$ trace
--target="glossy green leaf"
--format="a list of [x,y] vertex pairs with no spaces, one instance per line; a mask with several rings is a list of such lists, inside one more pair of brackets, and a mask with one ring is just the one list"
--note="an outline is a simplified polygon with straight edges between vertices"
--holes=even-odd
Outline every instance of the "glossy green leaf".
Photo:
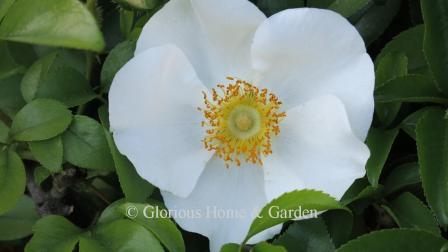
[[124,156],[119,152],[114,142],[110,133],[105,129],[105,135],[109,145],[115,165],[116,170],[120,184],[127,201],[132,202],[144,202],[151,195],[154,190],[154,186],[149,183],[145,180],[139,176],[131,162]]
[[[380,58],[375,71],[375,88],[382,86],[387,82],[397,77],[406,75],[408,71],[408,60],[407,56],[403,53],[392,52],[387,54],[382,58]],[[401,107],[401,103],[397,102],[392,102],[390,103],[379,103],[375,104],[375,110],[379,120],[381,121],[384,126],[388,126],[393,122],[397,115]]]
[[434,217],[432,213],[428,207],[423,204],[420,200],[411,193],[406,192],[401,195],[389,203],[386,208],[398,225],[402,228],[415,228],[427,231],[438,235],[440,234],[440,230]]
[[423,102],[444,103],[448,103],[448,98],[444,97],[444,96],[440,91],[433,80],[428,77],[421,75],[405,75],[407,76],[398,77],[387,82],[382,86],[375,90],[375,100],[382,103],[387,102]]
[[410,252],[433,251],[439,251],[443,244],[448,241],[440,237],[428,232],[419,230],[399,229],[389,229],[387,230],[375,231],[352,240],[337,250],[337,252],[357,252],[361,251],[366,252],[376,252],[380,251],[385,252],[390,252],[403,251]]
[[329,5],[328,9],[335,11],[339,13],[343,16],[345,17],[349,17],[358,11],[367,6],[372,1],[368,0],[335,0],[334,2]]
[[129,220],[122,219],[97,227],[92,233],[92,238],[90,239],[81,238],[80,243],[80,252],[123,251],[133,251],[138,252],[140,251],[163,252],[164,250],[158,240],[146,229],[136,223]]
[[103,67],[101,71],[101,84],[104,91],[108,91],[114,77],[118,70],[134,56],[135,46],[136,46],[135,42],[130,41],[126,41],[119,44],[114,48],[111,51],[105,61]]
[[171,252],[181,252],[185,251],[185,247],[182,236],[180,232],[175,225],[170,219],[166,218],[159,218],[155,217],[151,218],[146,218],[145,215],[150,217],[155,215],[158,210],[156,206],[141,204],[131,203],[127,203],[122,205],[118,208],[122,215],[127,217],[139,224],[148,230],[157,237],[158,240]]
[[18,112],[12,123],[11,130],[11,134],[14,139],[18,141],[38,141],[53,138],[66,130],[72,120],[72,114],[63,104],[57,101],[48,99],[37,99],[29,103]]
[[448,180],[448,120],[445,116],[445,111],[441,110],[429,110],[426,114],[418,123],[416,128],[417,146],[422,185],[426,196],[426,200],[436,215],[441,226],[448,226],[448,186],[447,188]]
[[15,207],[15,206],[23,194],[25,190],[25,185],[26,179],[25,172],[25,168],[23,163],[19,156],[13,151],[6,148],[1,148],[0,151],[0,215],[6,212]]
[[446,94],[448,94],[448,74],[447,76],[448,68],[448,1],[444,0],[421,0],[421,8],[424,20],[425,30],[424,41],[423,48],[430,68],[439,86],[444,92]]
[[419,171],[419,167],[418,163],[406,163],[393,169],[386,179],[384,184],[385,188],[387,194],[390,194],[407,187],[417,184],[421,182]]
[[415,74],[420,72],[427,67],[427,63],[423,51],[423,45],[424,25],[418,25],[407,30],[402,32],[393,38],[382,50],[380,54],[376,57],[375,64],[378,65],[384,57],[385,57],[389,54],[400,54],[404,53],[408,60],[408,73]]
[[57,46],[98,51],[103,50],[105,43],[95,19],[83,4],[77,0],[42,0],[38,1],[32,0],[17,0],[15,4],[11,6],[8,12],[0,26],[0,39],[53,46]]
[[372,186],[377,186],[380,176],[390,152],[392,146],[398,133],[398,129],[386,130],[371,128],[367,137],[366,143],[370,150],[370,157],[367,162],[366,166],[367,176]]
[[257,244],[249,251],[252,252],[287,252],[287,251],[284,247],[270,244],[266,242],[262,242]]
[[407,74],[408,70],[407,71],[408,65],[408,59],[405,53],[398,52],[392,52],[385,55],[379,59],[375,71],[375,87],[377,88],[383,86],[387,82],[397,77],[403,76]]
[[82,232],[82,230],[63,217],[54,215],[49,215],[39,220],[33,228],[34,234],[32,238],[25,248],[25,252],[40,252],[44,251],[49,252],[72,252],[75,246],[78,242],[80,236]]
[[[256,219],[252,223],[244,242],[246,242],[255,235],[269,228],[300,216],[305,216],[322,211],[334,209],[345,209],[339,202],[327,194],[319,191],[311,190],[302,190],[298,191],[294,191],[284,194],[273,200],[263,208]],[[292,211],[296,214],[294,215],[288,214],[282,215],[281,213]]]
[[15,240],[23,238],[29,236],[32,232],[32,228],[35,223],[39,218],[36,208],[35,203],[27,196],[22,196],[13,209],[0,216],[0,241]]
[[309,251],[331,252],[335,250],[334,244],[333,244],[329,235],[325,224],[323,220],[319,218],[313,218],[311,219],[303,220],[295,222],[289,226],[287,230],[278,237],[273,243],[284,247],[288,251],[304,252]]
[[88,169],[101,170],[109,171],[113,170],[114,165],[105,134],[104,133],[103,128],[97,121],[86,116],[81,116],[77,115],[68,129],[62,136],[63,140],[64,156],[67,161],[77,166]]
[[425,115],[428,110],[434,109],[434,107],[425,107],[411,114],[403,120],[401,124],[400,123],[400,128],[404,131],[415,140],[416,138],[416,134],[415,132],[416,126],[419,120]]
[[46,140],[29,142],[29,146],[32,153],[35,158],[46,168],[50,171],[54,173],[62,170],[63,154],[63,147],[62,140],[60,136],[56,136],[56,137]]

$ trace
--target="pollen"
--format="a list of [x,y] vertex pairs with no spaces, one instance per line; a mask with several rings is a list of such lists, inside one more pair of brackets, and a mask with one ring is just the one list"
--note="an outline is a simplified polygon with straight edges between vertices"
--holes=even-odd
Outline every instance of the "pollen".
[[227,77],[228,82],[226,85],[218,83],[217,87],[211,90],[210,98],[204,91],[204,107],[198,109],[203,113],[205,120],[201,123],[205,130],[205,136],[203,140],[204,147],[209,151],[213,151],[219,157],[223,160],[228,168],[232,163],[240,166],[242,162],[247,162],[263,166],[263,157],[272,154],[272,147],[271,142],[274,136],[280,135],[280,123],[287,113],[279,111],[282,104],[276,96],[265,88],[261,89],[248,82],[232,77]]

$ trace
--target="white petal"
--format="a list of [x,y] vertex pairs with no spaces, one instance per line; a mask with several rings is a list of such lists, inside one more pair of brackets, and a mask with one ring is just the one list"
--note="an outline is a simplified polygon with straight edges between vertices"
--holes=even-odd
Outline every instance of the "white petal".
[[285,10],[268,18],[259,28],[256,33],[252,49],[252,64],[257,73],[256,81],[260,85],[264,85],[274,91],[284,103],[285,107],[291,108],[321,94],[333,94],[340,98],[345,105],[353,131],[361,140],[365,139],[372,120],[374,105],[373,95],[374,83],[374,74],[373,63],[367,54],[363,40],[354,27],[344,18],[333,11],[307,8]]
[[256,29],[261,22],[265,20],[264,14],[248,1],[244,0],[171,0],[149,20],[145,26],[137,43],[136,53],[139,53],[151,47],[162,45],[168,43],[174,44],[184,51],[195,68],[199,77],[206,86],[213,87],[220,82],[224,81],[226,76],[235,76],[243,79],[250,71],[250,46]]
[[[173,216],[178,224],[185,230],[201,234],[209,238],[211,251],[219,251],[220,247],[227,243],[241,243],[248,231],[252,221],[262,208],[267,203],[264,191],[263,176],[263,170],[258,166],[245,164],[240,167],[234,167],[226,168],[222,159],[213,156],[200,178],[197,185],[191,194],[186,198],[180,198],[166,192],[161,191],[166,205],[169,209],[179,213],[182,211],[195,211],[198,213],[196,218],[182,218],[179,216]],[[255,242],[271,238],[274,234],[280,231],[280,226],[270,229],[256,236],[254,240],[251,239],[250,242]],[[219,218],[217,213],[226,211],[230,213]]]
[[119,150],[131,160],[140,176],[162,189],[169,191],[179,196],[187,196],[193,189],[201,173],[212,154],[205,150],[201,141],[204,135],[201,125],[202,115],[196,108],[202,105],[202,91],[206,89],[198,79],[191,65],[181,51],[174,46],[167,46],[153,48],[139,54],[126,64],[115,76],[109,94],[109,109],[111,129],[116,143]]
[[339,199],[353,182],[365,174],[365,165],[369,156],[369,151],[366,145],[357,138],[351,130],[343,104],[337,97],[330,95],[324,95],[287,111],[287,116],[280,126],[282,130],[273,143],[273,154],[265,160],[263,168],[265,172],[266,192],[268,199],[274,198],[285,192],[304,188],[321,190]]

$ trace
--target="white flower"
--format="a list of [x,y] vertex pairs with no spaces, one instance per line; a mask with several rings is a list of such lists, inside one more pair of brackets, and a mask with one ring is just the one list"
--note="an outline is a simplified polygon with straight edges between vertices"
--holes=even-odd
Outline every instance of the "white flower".
[[[172,0],[153,16],[145,26],[138,41],[135,56],[116,75],[109,94],[111,130],[119,150],[130,159],[141,176],[161,189],[167,207],[172,210],[196,210],[200,218],[174,217],[179,225],[186,230],[202,234],[210,238],[211,251],[218,251],[221,245],[230,242],[241,243],[248,229],[254,215],[218,217],[213,214],[223,210],[258,212],[266,203],[285,192],[306,188],[322,190],[339,199],[356,178],[364,177],[369,150],[363,143],[372,120],[374,105],[373,97],[374,79],[373,64],[357,31],[346,19],[332,11],[306,8],[285,10],[268,18],[251,3],[244,0]],[[250,241],[270,238],[279,228],[273,228]],[[220,82],[223,86],[216,88]]]

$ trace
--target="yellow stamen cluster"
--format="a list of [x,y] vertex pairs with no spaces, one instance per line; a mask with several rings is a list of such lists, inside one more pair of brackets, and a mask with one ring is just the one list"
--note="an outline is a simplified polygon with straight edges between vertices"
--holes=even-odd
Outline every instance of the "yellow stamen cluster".
[[282,104],[274,94],[269,93],[267,89],[260,89],[245,81],[231,77],[227,77],[230,83],[226,85],[221,84],[217,85],[218,89],[212,89],[210,100],[204,92],[204,108],[199,108],[203,113],[206,120],[202,122],[202,126],[206,128],[206,135],[203,140],[204,145],[207,150],[213,151],[221,158],[225,161],[227,168],[232,161],[239,167],[243,161],[261,165],[263,164],[261,157],[262,155],[266,156],[272,153],[271,144],[271,139],[273,135],[278,135],[280,132],[279,122],[286,116],[286,112],[278,112]]

